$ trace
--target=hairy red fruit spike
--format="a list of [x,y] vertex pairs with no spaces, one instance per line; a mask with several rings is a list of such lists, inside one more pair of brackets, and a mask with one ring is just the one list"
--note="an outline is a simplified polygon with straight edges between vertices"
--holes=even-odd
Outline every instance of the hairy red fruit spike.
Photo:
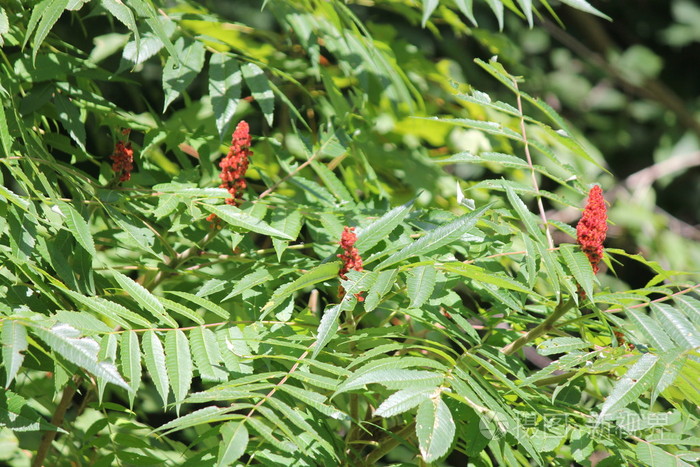
[[231,198],[226,199],[226,203],[235,206],[239,204],[247,184],[245,178],[245,174],[248,168],[249,162],[249,158],[254,153],[250,150],[251,140],[248,123],[242,120],[237,126],[233,134],[230,149],[227,155],[223,158],[219,164],[221,172],[219,176],[222,181],[219,188],[225,188],[231,194]]
[[348,227],[346,226],[342,234],[340,244],[344,251],[342,254],[338,254],[337,257],[343,260],[343,265],[339,273],[339,275],[342,279],[347,280],[346,273],[351,270],[362,271],[363,267],[362,259],[357,248],[353,247],[357,240],[357,236],[354,232],[354,227]]
[[112,168],[115,173],[119,175],[119,182],[129,181],[133,168],[133,150],[130,142],[125,143],[119,140],[115,145],[115,149],[110,158],[113,161]]
[[597,185],[590,189],[588,201],[582,216],[577,226],[577,241],[588,258],[594,272],[597,273],[599,269],[598,265],[603,256],[603,243],[606,237],[607,227],[607,218],[605,202],[601,187]]

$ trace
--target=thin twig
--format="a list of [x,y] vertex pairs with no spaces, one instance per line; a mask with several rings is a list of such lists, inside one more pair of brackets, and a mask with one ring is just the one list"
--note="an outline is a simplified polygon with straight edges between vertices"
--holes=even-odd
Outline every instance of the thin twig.
[[291,172],[275,183],[269,188],[259,195],[258,200],[262,199],[270,194],[278,187],[284,182],[298,174],[302,170],[313,162],[322,152],[322,151],[329,142],[335,139],[335,137],[329,137],[314,154],[310,157],[303,163]]
[[512,80],[516,91],[516,95],[517,105],[520,116],[520,127],[524,145],[524,149],[528,165],[530,169],[533,187],[536,193],[536,197],[541,219],[548,243],[549,248],[554,248],[553,240],[549,228],[545,210],[542,201],[542,197],[540,193],[535,170],[533,164],[529,148],[529,144],[526,133],[525,120],[521,98],[516,78]]

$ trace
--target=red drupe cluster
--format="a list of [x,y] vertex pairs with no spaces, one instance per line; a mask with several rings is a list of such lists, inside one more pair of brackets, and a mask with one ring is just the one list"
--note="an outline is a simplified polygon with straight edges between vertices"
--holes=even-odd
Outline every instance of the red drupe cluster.
[[251,140],[248,123],[242,120],[237,126],[233,134],[232,141],[228,154],[223,158],[219,164],[221,171],[219,176],[222,181],[220,188],[225,188],[231,194],[231,198],[226,199],[226,203],[235,206],[239,204],[247,184],[245,178],[245,174],[248,168],[249,162],[249,157],[254,153],[250,150]]
[[340,244],[344,252],[337,255],[343,262],[343,265],[339,272],[339,275],[342,279],[347,280],[346,273],[351,270],[362,271],[363,269],[363,262],[358,250],[354,246],[357,240],[357,236],[354,232],[354,227],[348,227],[346,226],[342,234]]
[[119,176],[119,182],[129,181],[133,167],[133,150],[130,142],[125,143],[121,141],[117,141],[114,151],[110,158],[113,162],[112,167],[113,171]]
[[601,187],[597,185],[590,189],[588,201],[581,218],[577,226],[577,241],[588,258],[594,272],[597,273],[599,269],[598,265],[603,256],[603,243],[606,237],[607,227],[607,218],[605,202]]

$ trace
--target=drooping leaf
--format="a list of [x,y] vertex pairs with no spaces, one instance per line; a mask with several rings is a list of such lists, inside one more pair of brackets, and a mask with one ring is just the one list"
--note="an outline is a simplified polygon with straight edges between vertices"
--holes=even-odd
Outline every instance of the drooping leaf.
[[8,319],[3,321],[1,338],[2,348],[2,355],[7,377],[5,387],[6,390],[10,385],[17,374],[24,360],[24,353],[28,348],[26,327],[16,320]]
[[446,454],[453,441],[456,429],[453,417],[451,412],[447,406],[442,400],[438,392],[436,396],[424,401],[419,405],[416,420],[416,433],[419,443],[420,451],[424,461],[429,463],[435,461]]
[[[302,216],[299,210],[286,211],[286,212],[281,209],[275,209],[272,213],[271,227],[286,234],[295,239],[297,238],[302,226]],[[289,242],[281,239],[273,238],[272,242],[279,261],[283,255],[282,254],[289,244]]]
[[201,42],[188,39],[184,37],[180,37],[174,44],[176,53],[170,56],[164,65],[163,76],[164,105],[163,110],[164,112],[169,106],[194,80],[203,68],[205,55],[205,50],[204,46]]
[[51,29],[59,19],[63,12],[69,4],[69,0],[45,0],[35,5],[33,10],[24,40],[23,46],[28,42],[29,38],[36,27],[32,49],[32,60],[35,61],[40,46],[48,35]]
[[218,347],[216,335],[210,329],[202,327],[198,327],[190,331],[190,341],[192,354],[194,358],[195,365],[203,381],[224,381],[226,378],[226,372],[219,368],[219,364],[221,361],[221,354]]
[[272,127],[274,116],[274,95],[267,77],[262,69],[253,62],[242,65],[241,70],[244,78],[251,92],[252,96],[260,107],[268,124]]
[[56,107],[58,119],[71,137],[84,152],[85,146],[86,135],[84,123],[81,119],[81,114],[79,108],[72,102],[61,94],[57,93],[54,97],[54,102]]
[[71,326],[63,324],[58,324],[50,329],[39,327],[32,327],[33,331],[57,353],[69,361],[98,377],[103,378],[107,381],[130,391],[131,389],[111,362],[98,360],[99,345],[94,339],[80,336],[80,332]]
[[241,93],[242,81],[242,75],[237,61],[233,56],[223,53],[213,53],[209,62],[209,93],[211,100],[212,107],[216,120],[216,126],[221,138],[224,138],[232,119],[238,105]]
[[576,249],[573,245],[561,245],[560,247],[561,255],[566,265],[571,272],[578,283],[586,294],[588,298],[593,299],[593,279],[594,277],[592,268],[585,254],[580,249]]
[[167,331],[165,339],[165,362],[168,375],[175,399],[176,412],[179,414],[180,407],[182,402],[186,397],[190,387],[193,374],[193,367],[189,344],[186,335],[179,329]]

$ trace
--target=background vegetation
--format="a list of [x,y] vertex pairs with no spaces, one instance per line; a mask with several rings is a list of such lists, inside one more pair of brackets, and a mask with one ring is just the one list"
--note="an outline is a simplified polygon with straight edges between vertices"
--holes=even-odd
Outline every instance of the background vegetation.
[[[688,63],[699,47],[700,9],[691,1],[642,2],[634,8],[624,2],[456,0],[206,2],[127,0],[5,0],[0,7],[0,213],[0,329],[3,393],[0,397],[0,462],[16,465],[338,465],[573,465],[689,465],[697,461],[700,364],[699,235],[698,70]],[[592,183],[601,184],[609,205],[608,249],[598,276],[575,244],[575,226]],[[217,173],[234,128],[245,119],[254,139],[242,205],[228,205]],[[345,226],[355,226],[364,268],[339,279],[338,243]],[[134,151],[134,168],[129,181],[120,182],[109,160],[117,142],[130,140]],[[212,213],[220,219],[221,231],[205,219]]]

